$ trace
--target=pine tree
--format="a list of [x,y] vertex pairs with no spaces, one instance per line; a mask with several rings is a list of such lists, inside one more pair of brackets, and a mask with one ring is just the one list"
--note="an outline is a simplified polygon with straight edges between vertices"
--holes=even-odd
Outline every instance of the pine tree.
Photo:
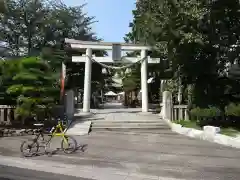
[[30,57],[28,58],[24,58],[19,60],[18,66],[18,70],[12,79],[14,84],[7,88],[7,93],[11,95],[17,96],[16,102],[17,106],[15,111],[15,115],[21,117],[24,122],[25,118],[34,117],[38,116],[42,114],[48,110],[55,104],[55,100],[53,94],[55,91],[56,87],[54,87],[55,79],[52,73],[51,68],[48,63],[39,58],[35,57]]

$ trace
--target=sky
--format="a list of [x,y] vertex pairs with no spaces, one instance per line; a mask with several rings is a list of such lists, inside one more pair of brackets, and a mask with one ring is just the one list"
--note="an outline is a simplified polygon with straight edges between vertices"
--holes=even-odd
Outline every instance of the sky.
[[83,5],[81,4],[87,3],[87,4],[84,8],[84,12],[85,12],[90,16],[95,16],[95,17],[98,22],[92,25],[93,30],[97,35],[100,38],[107,42],[123,42],[123,36],[130,31],[129,24],[132,20],[133,16],[132,15],[132,10],[135,9],[135,4],[136,0],[63,0],[67,5],[72,6]]

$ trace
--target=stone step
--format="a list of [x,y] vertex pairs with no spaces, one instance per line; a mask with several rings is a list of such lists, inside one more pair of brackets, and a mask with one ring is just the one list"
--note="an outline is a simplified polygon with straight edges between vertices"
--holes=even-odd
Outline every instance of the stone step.
[[146,120],[148,119],[144,120],[145,119],[139,120],[123,120],[117,119],[119,120],[114,119],[116,120],[100,120],[92,121],[93,124],[104,124],[108,123],[106,124],[110,123],[114,124],[125,123],[132,123],[130,124],[139,123],[145,123],[152,124],[150,123],[162,124],[166,124],[165,122],[160,119],[152,120]]
[[130,129],[128,128],[132,129],[130,128],[137,129],[142,129],[140,128],[146,129],[150,129],[148,128],[155,129],[169,129],[169,127],[168,126],[158,125],[134,125],[123,124],[119,125],[110,125],[94,126],[93,124],[91,128],[93,129],[102,128],[125,128]]
[[122,119],[106,120],[100,120],[92,121],[92,125],[91,127],[92,131],[97,130],[104,129],[102,130],[109,129],[115,130],[122,129],[157,129],[162,130],[167,129],[167,130],[171,129],[169,127],[163,120],[155,118],[153,119],[148,119],[141,117],[143,119],[126,120]]
[[114,123],[108,123],[103,124],[92,124],[92,127],[90,128],[94,129],[105,128],[110,128],[114,129],[118,128],[133,129],[169,129],[169,126],[165,125],[167,124],[152,123],[148,124],[150,123],[116,123],[118,124]]
[[91,121],[75,121],[69,128],[66,133],[68,135],[85,135],[89,133],[91,126]]
[[165,122],[159,119],[157,120],[113,120],[97,121],[92,121],[92,125],[94,126],[97,125],[119,125],[123,124],[136,125],[168,125]]
[[[130,132],[130,131],[132,132],[138,130],[139,132],[143,132],[143,130],[148,130],[148,131],[152,130],[156,131],[156,130],[160,131],[157,133],[169,132],[170,129],[163,129],[150,127],[146,127],[142,128],[144,127],[139,128],[129,127],[111,127],[107,128],[101,127],[103,128],[91,128],[90,132],[101,132],[112,131],[127,132],[125,131]],[[147,133],[150,133],[148,132],[144,131]]]
[[[140,135],[147,134],[145,135],[152,134],[158,134],[162,135],[160,134],[169,135],[175,135],[177,134],[173,132],[169,129],[139,129],[141,128],[135,129],[137,128],[133,129],[125,128],[126,129],[122,128],[117,128],[113,129],[109,128],[102,129],[104,128],[99,128],[95,129],[92,129],[93,134],[94,132],[101,133],[108,133],[121,134],[131,135],[142,134]],[[110,135],[112,134],[108,134]]]
[[91,125],[91,121],[90,120],[88,124],[84,123],[85,124],[81,123],[77,124],[77,123],[69,129],[74,128],[87,128]]
[[111,120],[82,121],[75,121],[69,129],[68,128],[67,134],[70,135],[83,135],[88,134],[90,130],[93,131],[97,131],[101,130],[104,131],[109,130],[114,131],[131,130],[157,130],[161,131],[168,130],[170,129],[168,125],[163,121],[159,119],[155,120],[113,120],[109,121]]
[[111,126],[112,127],[117,126],[115,127],[124,126],[131,126],[142,127],[147,126],[152,127],[156,126],[161,127],[169,127],[165,124],[161,123],[99,123],[101,124],[97,123],[92,123],[92,127],[102,127],[106,126],[107,127]]
[[80,136],[87,135],[90,131],[89,129],[88,131],[85,129],[78,129],[76,130],[67,132],[66,135],[76,136]]

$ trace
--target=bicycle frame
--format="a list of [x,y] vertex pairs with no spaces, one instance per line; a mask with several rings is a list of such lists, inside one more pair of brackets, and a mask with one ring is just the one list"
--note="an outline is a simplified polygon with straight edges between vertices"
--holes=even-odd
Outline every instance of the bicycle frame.
[[[68,128],[64,129],[63,124],[62,122],[58,122],[58,123],[55,127],[55,128],[51,134],[51,138],[49,139],[49,143],[50,141],[53,137],[62,137],[65,143],[68,143],[67,136],[66,138],[65,133],[67,129]],[[59,129],[60,132],[58,132]]]
[[41,135],[41,137],[44,142],[45,139],[42,131],[42,127],[40,130],[39,128],[39,133],[35,135],[34,140],[33,138],[33,142],[39,141],[38,140]]
[[[54,131],[52,133],[53,136],[64,136],[65,134],[63,124],[60,122],[58,122],[58,123],[55,127]],[[58,129],[60,132],[60,133],[57,131]]]

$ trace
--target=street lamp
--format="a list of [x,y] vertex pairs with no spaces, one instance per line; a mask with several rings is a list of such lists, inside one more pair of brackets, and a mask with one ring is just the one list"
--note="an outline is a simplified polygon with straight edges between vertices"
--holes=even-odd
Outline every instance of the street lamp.
[[0,13],[6,13],[7,9],[7,4],[5,0],[0,0]]

